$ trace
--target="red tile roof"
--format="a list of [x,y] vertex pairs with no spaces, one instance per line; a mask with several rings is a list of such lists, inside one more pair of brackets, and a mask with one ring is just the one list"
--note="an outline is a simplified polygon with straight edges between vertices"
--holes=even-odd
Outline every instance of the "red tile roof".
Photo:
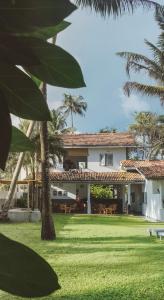
[[[60,182],[77,182],[86,183],[84,182],[93,183],[114,183],[118,184],[121,183],[142,182],[144,181],[144,177],[140,174],[139,173],[127,172],[122,171],[120,172],[83,172],[76,170],[71,170],[73,171],[61,172],[51,172],[50,175],[50,179],[51,181]],[[40,176],[37,178],[40,179]]]
[[123,160],[125,161],[121,161],[121,165],[126,169],[132,169],[132,168],[137,170],[141,173],[148,179],[160,179],[164,178],[164,160],[145,160],[141,161],[129,160]]
[[62,134],[61,136],[61,140],[62,138],[65,147],[83,147],[102,146],[125,146],[123,147],[130,146],[135,146],[135,140],[133,135],[126,132],[124,133],[106,133],[86,134]]

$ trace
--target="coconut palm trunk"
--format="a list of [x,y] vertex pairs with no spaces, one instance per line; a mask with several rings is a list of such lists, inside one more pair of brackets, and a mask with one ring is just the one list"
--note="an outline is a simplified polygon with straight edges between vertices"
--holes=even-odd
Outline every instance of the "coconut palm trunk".
[[[48,135],[47,122],[45,121],[40,123],[40,133],[41,153],[41,164],[42,184],[42,218],[41,239],[44,240],[54,240],[56,237],[55,229],[53,221],[51,209],[50,194],[49,170],[49,158],[48,139]],[[45,102],[47,99],[47,90],[46,83],[43,83],[42,88],[42,92],[45,98]]]
[[[7,212],[9,209],[9,208],[14,206],[14,196],[16,188],[16,185],[20,172],[23,162],[25,154],[25,152],[23,152],[19,154],[19,156],[15,170],[13,176],[8,193],[3,207],[3,212]],[[35,125],[35,121],[31,121],[28,128],[26,135],[28,137],[30,137],[34,128]]]

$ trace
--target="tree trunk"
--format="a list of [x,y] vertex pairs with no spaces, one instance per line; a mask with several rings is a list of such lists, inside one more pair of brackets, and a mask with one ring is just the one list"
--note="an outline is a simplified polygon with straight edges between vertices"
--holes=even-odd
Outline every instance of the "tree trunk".
[[[49,170],[49,159],[48,138],[47,121],[42,121],[40,127],[40,133],[41,153],[41,164],[42,184],[42,220],[41,239],[44,240],[53,240],[57,237],[56,236],[51,210],[50,193]],[[46,83],[43,83],[42,90],[43,95],[45,99],[45,102],[47,99],[47,94]]]
[[[3,207],[3,211],[6,212],[10,209],[9,208],[13,206],[14,204],[14,195],[16,187],[16,184],[19,176],[23,161],[25,153],[26,152],[23,152],[19,154],[19,157],[17,163],[10,186],[5,202]],[[35,121],[31,121],[28,128],[26,135],[28,137],[30,137],[32,133],[33,129],[35,125]]]

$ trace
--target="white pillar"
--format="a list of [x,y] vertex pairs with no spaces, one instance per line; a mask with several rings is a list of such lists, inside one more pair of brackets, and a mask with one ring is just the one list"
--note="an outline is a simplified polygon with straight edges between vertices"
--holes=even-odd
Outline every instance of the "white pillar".
[[131,204],[131,184],[128,184],[128,204]]
[[90,184],[88,184],[87,189],[87,214],[91,214],[91,207],[90,194]]

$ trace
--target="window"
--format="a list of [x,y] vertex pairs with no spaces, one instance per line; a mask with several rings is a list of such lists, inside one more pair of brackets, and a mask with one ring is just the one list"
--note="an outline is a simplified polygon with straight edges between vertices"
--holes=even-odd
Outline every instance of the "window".
[[100,154],[100,165],[103,166],[113,166],[113,153],[103,153],[105,154]]
[[78,162],[78,165],[79,169],[85,169],[86,167],[86,163],[84,162]]
[[53,196],[57,196],[57,190],[53,190]]

